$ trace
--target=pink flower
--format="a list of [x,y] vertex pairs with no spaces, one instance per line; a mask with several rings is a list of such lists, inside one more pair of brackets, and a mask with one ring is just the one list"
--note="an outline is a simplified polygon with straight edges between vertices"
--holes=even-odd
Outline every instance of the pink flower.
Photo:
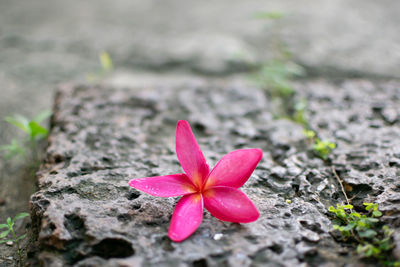
[[262,151],[258,149],[243,149],[234,151],[224,156],[210,173],[209,167],[187,121],[180,120],[177,125],[176,138],[176,152],[180,163],[185,173],[135,179],[129,182],[130,186],[154,196],[165,197],[182,196],[175,208],[171,221],[168,234],[171,239],[176,242],[182,241],[191,235],[200,226],[203,216],[203,206],[207,209],[211,214],[220,220],[237,223],[248,223],[257,220],[259,216],[259,212],[253,203],[242,191],[238,190],[248,179],[262,157]]

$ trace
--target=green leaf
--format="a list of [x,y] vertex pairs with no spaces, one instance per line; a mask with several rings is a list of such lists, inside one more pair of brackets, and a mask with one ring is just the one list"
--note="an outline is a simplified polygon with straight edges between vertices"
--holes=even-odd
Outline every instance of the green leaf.
[[381,212],[378,210],[374,210],[372,214],[373,214],[374,217],[381,217],[382,216],[382,212]]
[[39,136],[46,136],[48,134],[48,130],[40,125],[36,122],[35,121],[31,121],[29,122],[29,126],[31,133],[31,138],[34,139]]
[[335,212],[337,212],[336,215],[340,218],[345,219],[347,217],[347,213],[342,209],[340,209]]
[[342,220],[336,218],[335,220],[334,218],[332,222],[334,223],[332,224],[341,225],[342,221]]
[[346,209],[353,209],[353,205],[349,205],[351,204],[347,205],[344,205],[343,208]]
[[315,133],[314,131],[310,130],[303,130],[303,134],[304,134],[306,138],[310,139],[314,138],[316,134]]
[[29,213],[20,213],[18,214],[14,217],[13,222],[14,222],[18,220],[26,217],[29,216]]
[[372,248],[369,246],[368,246],[364,254],[367,258],[368,257],[372,256]]
[[371,238],[377,235],[377,232],[373,230],[369,229],[365,231],[360,231],[359,234],[360,237],[365,238]]
[[281,12],[259,12],[255,14],[255,18],[260,19],[271,19],[276,20],[280,19],[284,17],[284,14]]
[[351,230],[355,227],[355,223],[351,223],[345,226],[344,227],[343,229],[346,231],[350,231]]
[[20,145],[16,139],[12,139],[12,140],[11,144],[7,145],[0,146],[0,150],[7,151],[6,155],[5,156],[6,159],[9,159],[15,156],[20,155],[25,155],[25,149]]
[[381,253],[381,250],[378,248],[374,246],[372,246],[371,250],[372,248],[372,255],[377,256]]
[[336,211],[336,209],[332,206],[330,206],[328,210],[331,212],[335,213]]
[[0,224],[0,229],[4,228],[8,228],[9,226],[6,224]]
[[12,221],[10,217],[9,218],[8,216],[7,221],[8,226],[11,226]]
[[6,239],[4,240],[0,240],[0,244],[3,243],[9,242],[9,241],[13,242],[13,240]]
[[360,218],[362,216],[360,214],[356,212],[352,212],[350,215],[357,218]]
[[382,250],[387,251],[391,249],[392,249],[393,246],[391,245],[389,240],[385,240],[384,242],[380,242],[379,247]]
[[362,204],[366,206],[365,209],[367,211],[368,211],[373,207],[373,203],[364,203]]
[[17,238],[17,242],[18,241],[25,238],[26,236],[26,234],[24,234],[20,236]]
[[112,60],[110,56],[107,52],[104,51],[100,53],[99,57],[100,61],[103,71],[108,72],[112,70],[113,69],[113,65]]
[[29,128],[28,125],[29,122],[28,119],[20,115],[15,115],[12,117],[7,117],[6,116],[5,121],[17,127],[27,133],[30,134]]
[[316,155],[322,159],[326,160],[327,159],[329,155],[336,146],[335,144],[328,141],[323,141],[318,138],[316,138],[314,142],[315,142],[313,148]]
[[34,117],[33,121],[34,121],[38,123],[40,123],[48,118],[52,115],[52,112],[49,110],[45,110],[41,112]]
[[366,218],[367,221],[371,223],[375,223],[379,222],[379,219],[373,218]]
[[333,225],[333,229],[335,230],[339,230],[340,226],[338,225]]
[[7,230],[0,233],[0,238],[3,238],[7,236],[10,231],[11,230]]
[[328,147],[332,150],[332,149],[336,148],[336,144],[334,143],[328,143]]

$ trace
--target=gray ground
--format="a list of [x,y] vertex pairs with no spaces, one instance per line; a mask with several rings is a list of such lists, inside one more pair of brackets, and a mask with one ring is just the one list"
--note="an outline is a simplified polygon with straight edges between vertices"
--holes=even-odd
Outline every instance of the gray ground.
[[[254,18],[255,13],[261,11],[281,11],[288,15],[282,26],[282,33],[297,61],[307,67],[311,75],[382,78],[400,76],[400,36],[398,29],[400,14],[400,3],[394,0],[374,1],[284,1],[215,1],[211,4],[198,1],[52,1],[48,0],[34,1],[0,0],[0,118],[17,112],[28,116],[51,107],[53,91],[57,83],[73,80],[85,80],[86,73],[95,71],[99,68],[97,56],[100,51],[107,50],[111,55],[117,68],[110,80],[115,84],[126,86],[136,85],[143,86],[156,83],[177,84],[190,80],[219,79],[231,80],[230,75],[246,69],[271,56],[271,28],[268,23]],[[0,205],[0,217],[3,222],[6,217],[27,210],[28,197],[34,190],[34,179],[23,163],[12,163],[0,161],[0,197],[6,202]],[[5,123],[0,121],[0,145],[9,142],[16,132]],[[1,254],[10,255],[9,251]]]

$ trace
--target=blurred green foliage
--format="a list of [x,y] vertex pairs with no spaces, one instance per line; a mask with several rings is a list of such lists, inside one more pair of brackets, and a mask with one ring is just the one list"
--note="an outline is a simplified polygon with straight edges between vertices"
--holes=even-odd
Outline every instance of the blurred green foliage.
[[99,58],[100,68],[97,72],[92,72],[87,74],[86,77],[87,81],[92,83],[95,82],[102,80],[107,74],[111,73],[114,69],[114,67],[112,59],[109,53],[105,51],[103,51],[99,54]]
[[[31,120],[21,115],[8,116],[4,119],[5,121],[21,130],[26,136],[22,142],[16,139],[12,139],[11,144],[1,146],[0,149],[2,151],[6,151],[4,156],[7,160],[16,156],[26,156],[27,146],[32,150],[36,150],[37,143],[48,135],[48,129],[40,124],[46,119],[51,116],[51,112],[47,110],[41,112],[37,115]],[[35,151],[31,152],[35,155]]]

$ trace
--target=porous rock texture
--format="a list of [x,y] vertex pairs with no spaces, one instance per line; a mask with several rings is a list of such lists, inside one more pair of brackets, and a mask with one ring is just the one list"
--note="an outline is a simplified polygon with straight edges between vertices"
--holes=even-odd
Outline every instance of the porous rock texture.
[[[377,201],[384,213],[383,220],[394,228],[400,226],[400,138],[400,84],[395,82],[372,82],[364,80],[351,80],[331,82],[324,80],[297,83],[298,95],[307,99],[309,107],[308,115],[311,126],[322,138],[334,141],[338,146],[326,162],[314,156],[302,132],[303,128],[292,121],[273,118],[270,103],[264,92],[258,89],[239,86],[191,85],[173,88],[160,87],[123,90],[110,88],[65,85],[60,88],[56,96],[46,161],[38,175],[39,189],[31,198],[31,211],[36,249],[29,254],[31,263],[46,266],[338,266],[348,263],[356,267],[361,262],[352,248],[334,239],[328,206],[345,202],[337,180],[332,173],[332,166],[336,169],[356,207],[361,208],[363,201]],[[248,224],[234,224],[220,221],[205,211],[203,223],[193,235],[181,243],[171,242],[167,235],[169,221],[178,198],[158,198],[140,192],[128,186],[128,181],[133,178],[171,174],[182,172],[175,153],[174,144],[176,122],[181,118],[189,121],[206,158],[212,167],[225,153],[242,148],[262,148],[263,158],[243,189],[259,209],[261,216],[256,222]],[[400,243],[398,229],[395,242]]]

